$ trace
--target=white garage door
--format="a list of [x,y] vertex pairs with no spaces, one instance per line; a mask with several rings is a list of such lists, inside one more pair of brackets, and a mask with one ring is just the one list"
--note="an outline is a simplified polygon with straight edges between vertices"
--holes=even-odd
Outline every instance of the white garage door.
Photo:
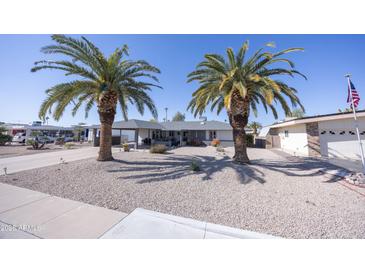
[[[320,133],[320,141],[321,155],[324,156],[333,158],[333,157],[337,158],[350,159],[356,160],[360,159],[360,149],[355,130],[320,130],[319,135]],[[365,132],[361,132],[361,137],[363,145],[365,151]]]

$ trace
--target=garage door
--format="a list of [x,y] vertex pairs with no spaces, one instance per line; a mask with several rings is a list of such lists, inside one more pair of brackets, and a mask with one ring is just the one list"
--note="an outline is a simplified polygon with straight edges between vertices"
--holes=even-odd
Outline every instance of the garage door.
[[[327,157],[336,158],[351,159],[356,160],[360,159],[360,151],[359,144],[357,138],[356,132],[353,130],[322,130],[320,133],[320,141],[321,155]],[[363,145],[364,150],[365,148],[365,132],[361,132],[361,138]]]

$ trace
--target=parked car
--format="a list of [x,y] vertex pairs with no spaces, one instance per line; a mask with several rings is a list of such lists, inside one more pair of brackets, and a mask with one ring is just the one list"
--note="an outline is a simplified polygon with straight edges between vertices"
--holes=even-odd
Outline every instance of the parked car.
[[24,132],[19,132],[15,134],[12,139],[12,142],[22,143],[26,143],[25,142],[27,138],[26,137],[26,133]]
[[26,139],[29,140],[36,140],[41,143],[51,143],[55,141],[56,139],[55,137],[51,137],[46,135],[40,135],[36,136],[33,136]]

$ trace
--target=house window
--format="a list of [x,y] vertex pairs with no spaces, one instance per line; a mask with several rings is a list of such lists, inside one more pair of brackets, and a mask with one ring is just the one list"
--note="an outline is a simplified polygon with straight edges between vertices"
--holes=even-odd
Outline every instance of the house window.
[[289,137],[289,132],[290,131],[286,130],[284,132],[285,137]]
[[173,137],[174,136],[174,132],[173,131],[169,131],[169,137]]
[[217,139],[216,138],[216,131],[209,131],[209,140]]

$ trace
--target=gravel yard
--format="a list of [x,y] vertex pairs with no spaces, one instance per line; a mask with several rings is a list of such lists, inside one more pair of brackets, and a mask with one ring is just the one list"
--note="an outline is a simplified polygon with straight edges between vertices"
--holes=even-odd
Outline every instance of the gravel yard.
[[[31,146],[20,144],[11,144],[13,145],[0,146],[0,158],[5,158],[18,156],[50,152],[59,151],[64,149],[66,149],[62,146],[51,144],[46,144],[44,148],[40,150],[35,150],[31,149]],[[80,147],[90,146],[90,144],[86,143],[81,144],[79,143],[72,143],[74,144],[72,148],[73,149],[82,148]]]
[[[252,160],[252,165],[240,166],[231,163],[232,148],[227,148],[225,154],[219,153],[212,147],[201,148],[183,147],[171,151],[166,155],[151,154],[147,151],[129,152],[121,152],[114,155],[116,160],[112,162],[98,162],[93,159],[84,160],[37,169],[0,177],[0,182],[7,183],[67,198],[122,211],[128,213],[138,207],[196,219],[289,238],[365,238],[365,191],[351,190],[335,177],[321,171],[338,171],[338,167],[316,159],[291,157],[279,152],[261,149],[249,149],[249,155]],[[202,171],[196,173],[190,170],[190,165],[194,157],[200,164]]]

